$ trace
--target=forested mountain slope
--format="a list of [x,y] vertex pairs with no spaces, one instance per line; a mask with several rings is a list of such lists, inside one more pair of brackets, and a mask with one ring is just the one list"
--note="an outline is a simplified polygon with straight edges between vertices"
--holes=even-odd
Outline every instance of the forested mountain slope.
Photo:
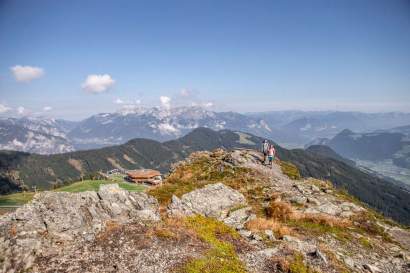
[[[172,163],[176,162],[186,157],[193,152],[202,150],[243,148],[258,149],[263,139],[249,134],[227,130],[215,131],[205,128],[199,128],[179,139],[162,143],[156,141],[144,139],[135,139],[121,145],[93,150],[82,151],[53,155],[40,155],[5,151],[0,153],[1,188],[3,193],[15,191],[16,186],[30,188],[35,185],[40,189],[48,189],[56,185],[73,182],[94,174],[100,171],[105,171],[115,168],[135,169],[140,168],[152,168],[167,172]],[[303,177],[311,177],[328,180],[338,187],[344,188],[351,194],[387,215],[403,222],[410,222],[410,192],[403,183],[392,183],[364,172],[338,160],[300,149],[289,150],[276,146],[279,158],[292,163],[297,167]]]

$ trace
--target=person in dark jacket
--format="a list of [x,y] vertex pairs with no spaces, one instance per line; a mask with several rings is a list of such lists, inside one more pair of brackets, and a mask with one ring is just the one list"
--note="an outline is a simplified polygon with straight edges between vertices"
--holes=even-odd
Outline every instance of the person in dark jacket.
[[269,150],[270,143],[269,145],[269,143],[266,139],[262,142],[261,151],[263,154],[263,164],[266,164],[267,159]]

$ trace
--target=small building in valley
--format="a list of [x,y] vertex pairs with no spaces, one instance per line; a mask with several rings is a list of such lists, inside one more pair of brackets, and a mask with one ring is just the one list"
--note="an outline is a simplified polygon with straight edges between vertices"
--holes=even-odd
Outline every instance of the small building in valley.
[[127,173],[126,180],[131,182],[138,183],[147,183],[155,185],[160,184],[162,181],[162,177],[160,172],[156,170],[148,169],[142,169],[140,170],[136,170],[128,171]]

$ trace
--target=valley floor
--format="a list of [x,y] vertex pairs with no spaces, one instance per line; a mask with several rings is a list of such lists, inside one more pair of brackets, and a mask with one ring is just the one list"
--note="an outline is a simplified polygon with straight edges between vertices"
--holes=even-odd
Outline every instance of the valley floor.
[[410,186],[410,169],[402,168],[397,166],[393,164],[392,160],[385,160],[376,162],[372,161],[353,159],[357,164],[360,167],[364,170],[369,169],[384,176],[390,177],[397,180],[402,182],[405,183]]

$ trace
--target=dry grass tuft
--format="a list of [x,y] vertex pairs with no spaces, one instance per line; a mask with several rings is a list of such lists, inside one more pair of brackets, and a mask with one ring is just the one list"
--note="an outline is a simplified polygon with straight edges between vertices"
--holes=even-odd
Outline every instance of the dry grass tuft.
[[151,237],[155,237],[167,240],[178,241],[183,237],[188,236],[195,239],[198,239],[196,234],[194,230],[187,228],[184,218],[174,217],[169,218],[165,218],[162,222],[157,223],[148,230],[147,236]]
[[289,203],[277,200],[270,202],[270,206],[265,208],[265,213],[268,218],[271,218],[282,221],[287,221],[293,218],[294,212],[294,211],[292,207]]
[[346,228],[351,226],[352,222],[349,220],[328,215],[324,214],[300,214],[296,215],[296,213],[293,217],[294,220],[301,221],[309,222],[314,224],[327,226],[331,227]]
[[284,235],[288,235],[292,234],[291,229],[279,222],[274,220],[275,219],[256,218],[246,223],[246,228],[251,231],[254,232],[262,232],[266,230],[272,230],[275,234],[277,237],[282,238]]
[[9,230],[9,234],[14,237],[15,235],[16,237],[17,232],[17,228],[15,224],[13,224]]
[[164,239],[171,240],[177,240],[178,238],[178,234],[172,230],[166,227],[162,226],[156,226],[147,233],[147,235],[152,237],[153,236]]
[[332,234],[336,238],[341,241],[345,241],[352,240],[352,236],[350,230],[352,223],[348,220],[327,215],[323,214],[295,214],[293,219],[287,222],[288,225],[292,227],[295,231],[301,234],[318,236],[325,234]]

